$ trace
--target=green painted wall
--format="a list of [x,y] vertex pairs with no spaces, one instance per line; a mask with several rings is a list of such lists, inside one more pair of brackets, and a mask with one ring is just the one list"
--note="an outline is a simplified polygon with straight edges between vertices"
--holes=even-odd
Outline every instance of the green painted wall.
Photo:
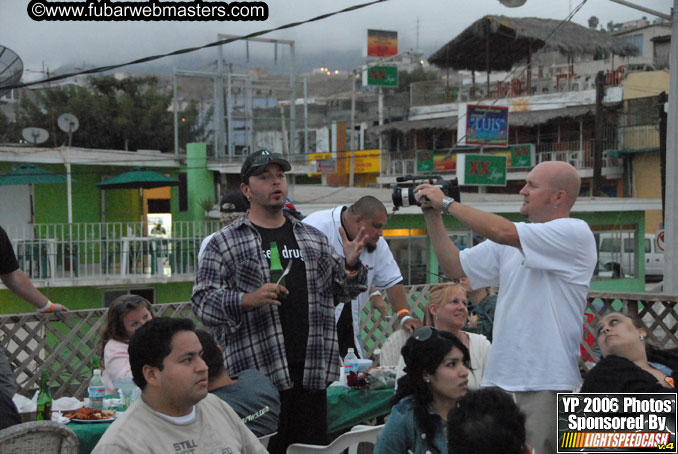
[[[101,202],[103,190],[105,201],[105,222],[136,222],[140,220],[141,208],[140,194],[138,189],[125,189],[105,190],[99,189],[96,185],[105,176],[113,176],[129,171],[130,167],[72,165],[71,174],[73,179],[72,186],[72,207],[73,223],[101,222]],[[67,184],[34,185],[34,193],[35,223],[68,223]],[[195,165],[202,165],[202,169],[195,169],[200,180],[209,180],[210,195],[214,193],[213,175],[205,169],[206,162],[203,143],[203,158],[193,163]],[[37,164],[40,168],[56,174],[66,175],[66,170],[63,164]],[[178,189],[172,188],[172,208],[174,217],[178,212]],[[0,163],[0,172],[7,173],[18,164],[15,163]],[[155,169],[158,171],[176,177],[178,173],[176,169]],[[197,190],[202,190],[202,184],[196,180]],[[194,219],[204,218],[200,209],[200,216]],[[204,172],[210,177],[205,179]],[[201,194],[202,199],[207,196]]]
[[[103,296],[105,290],[116,290],[138,288],[155,288],[156,303],[182,302],[190,301],[192,290],[193,282],[182,282],[180,283],[162,283],[146,284],[124,285],[105,287],[80,286],[76,287],[58,287],[40,288],[40,291],[52,301],[63,304],[72,310],[98,308],[103,306]],[[8,290],[0,290],[0,313],[9,313],[32,312],[32,306],[14,295]]]
[[201,202],[205,200],[210,200],[212,204],[216,203],[215,198],[215,189],[214,174],[206,168],[206,143],[189,143],[187,146],[187,161],[185,171],[187,175],[188,197],[188,205],[187,220],[203,220],[205,217]]

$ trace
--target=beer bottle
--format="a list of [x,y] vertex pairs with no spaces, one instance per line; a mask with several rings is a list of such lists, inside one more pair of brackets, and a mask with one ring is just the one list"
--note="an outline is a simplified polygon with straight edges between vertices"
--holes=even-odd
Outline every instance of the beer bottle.
[[[270,274],[271,282],[276,283],[283,273],[283,268],[280,259],[278,248],[276,242],[271,242],[270,247],[271,254],[270,257]],[[286,287],[285,282],[284,276],[279,283],[279,285]]]
[[52,397],[48,383],[49,377],[49,370],[42,370],[41,382],[37,402],[37,420],[44,420],[48,421],[51,420],[52,404]]

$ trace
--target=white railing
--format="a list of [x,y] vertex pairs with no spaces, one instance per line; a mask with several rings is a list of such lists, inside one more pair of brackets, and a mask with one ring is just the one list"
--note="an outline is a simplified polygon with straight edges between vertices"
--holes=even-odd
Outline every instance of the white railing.
[[193,222],[187,221],[173,222],[168,228],[169,235],[163,236],[150,236],[148,224],[139,222],[10,225],[4,226],[12,243],[21,268],[33,279],[83,279],[107,277],[123,277],[133,275],[172,275],[193,274],[197,261],[197,254],[202,239],[220,227],[219,220]]
[[[537,157],[537,162],[552,161],[563,161],[568,162],[576,168],[593,168],[593,151],[594,145],[593,140],[586,140],[583,144],[579,141],[575,141],[551,143],[544,143],[536,145]],[[616,168],[621,166],[621,160],[604,151],[602,163],[602,168]],[[616,149],[615,141],[604,140],[603,145],[604,150]]]

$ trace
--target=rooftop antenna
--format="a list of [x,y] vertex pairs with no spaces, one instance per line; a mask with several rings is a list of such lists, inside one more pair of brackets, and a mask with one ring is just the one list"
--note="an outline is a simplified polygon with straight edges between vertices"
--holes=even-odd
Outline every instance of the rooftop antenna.
[[36,145],[44,142],[48,139],[49,135],[48,131],[44,129],[37,127],[27,127],[22,130],[22,135],[25,140],[34,145]]
[[3,95],[11,90],[5,87],[14,85],[20,81],[23,73],[24,67],[21,58],[14,52],[10,49],[0,44],[0,97]]
[[76,116],[70,113],[64,113],[58,117],[57,123],[60,129],[68,134],[68,146],[70,149],[72,142],[72,133],[76,131],[79,126],[79,122]]

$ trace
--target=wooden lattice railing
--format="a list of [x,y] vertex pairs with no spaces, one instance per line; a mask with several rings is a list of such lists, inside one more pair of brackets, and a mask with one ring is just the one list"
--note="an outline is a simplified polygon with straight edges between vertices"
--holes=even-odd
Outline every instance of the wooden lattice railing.
[[[96,354],[96,348],[105,308],[49,314],[32,313],[0,315],[0,339],[8,351],[10,360],[14,366],[20,393],[29,396],[37,389],[41,369],[49,369],[54,398],[69,396],[84,396],[91,371],[91,363]],[[612,310],[635,313],[641,318],[647,327],[650,339],[660,345],[678,346],[676,335],[678,329],[677,296],[668,296],[664,294],[592,292],[588,296],[587,309],[594,316]],[[398,325],[395,317],[372,310],[368,305],[362,313],[361,325],[366,356],[374,358],[376,349],[380,348]],[[422,319],[430,285],[406,286],[407,295],[414,314]],[[154,316],[188,317],[196,321],[188,302],[154,305]],[[583,347],[588,354],[595,358],[595,348],[584,342]],[[587,320],[584,325],[584,334],[593,333],[594,328]],[[586,363],[583,367],[590,368],[591,363]]]

